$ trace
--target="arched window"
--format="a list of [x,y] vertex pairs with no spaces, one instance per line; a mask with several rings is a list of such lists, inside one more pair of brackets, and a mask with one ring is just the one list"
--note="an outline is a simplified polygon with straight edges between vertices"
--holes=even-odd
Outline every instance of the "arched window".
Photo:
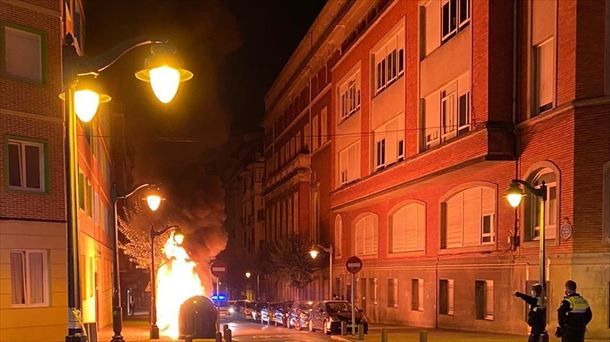
[[[557,176],[554,171],[549,168],[542,168],[531,173],[527,180],[538,189],[544,180],[547,187],[547,199],[544,204],[545,230],[546,239],[556,239],[557,223],[559,215],[558,210],[558,185]],[[524,239],[528,241],[534,240],[538,240],[540,235],[540,220],[542,212],[542,208],[543,202],[541,198],[528,193],[524,198]]]
[[366,214],[357,221],[355,225],[355,255],[359,256],[376,255],[378,251],[378,227],[377,216],[373,214]]
[[334,230],[334,253],[337,258],[341,257],[342,251],[342,220],[340,215],[337,215],[335,219]]
[[474,246],[485,244],[491,244],[495,242],[496,200],[496,189],[486,186],[474,186],[461,191],[453,195],[441,204],[441,248],[452,248]]
[[425,206],[420,203],[410,203],[401,207],[391,215],[390,224],[390,252],[394,253],[415,251],[424,250],[425,238]]

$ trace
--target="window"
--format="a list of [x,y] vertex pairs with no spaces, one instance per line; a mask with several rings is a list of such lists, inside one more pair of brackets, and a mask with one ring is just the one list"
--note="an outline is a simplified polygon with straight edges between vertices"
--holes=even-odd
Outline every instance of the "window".
[[360,165],[359,142],[356,142],[339,152],[339,179],[338,184],[341,185],[346,184],[355,180],[359,178],[360,171],[359,169]]
[[321,140],[321,144],[324,144],[328,139],[329,141],[327,126],[328,128],[327,121],[327,107],[324,107],[321,111],[320,117],[320,121],[321,133],[320,132]]
[[44,145],[40,143],[18,140],[8,139],[8,167],[9,187],[13,189],[33,191],[45,191],[45,158]]
[[297,232],[299,228],[299,201],[298,192],[293,193],[293,201],[292,199],[293,209],[293,221],[294,219],[293,225],[295,232]]
[[404,29],[402,29],[397,33],[392,34],[382,46],[376,51],[373,54],[375,94],[378,94],[399,78],[404,72]]
[[494,320],[494,287],[493,280],[476,280],[475,283],[475,295],[476,315],[476,319]]
[[536,103],[535,114],[543,112],[552,108],[554,100],[554,88],[555,84],[554,75],[555,71],[554,60],[554,45],[552,38],[534,47],[535,71],[534,77],[535,81],[535,99]]
[[93,196],[93,218],[96,226],[100,226],[100,203],[99,196],[97,192],[98,191],[94,191]]
[[42,50],[43,42],[43,37],[41,33],[35,33],[34,30],[24,30],[8,26],[3,27],[4,51],[4,72],[9,75],[22,80],[38,83],[43,83],[43,54]]
[[404,159],[404,139],[400,139],[398,142],[398,149],[397,156],[399,161]]
[[388,295],[387,293],[388,299],[387,306],[391,308],[393,307],[394,308],[398,307],[398,279],[394,278],[390,278],[392,279],[388,279]]
[[452,315],[454,314],[454,280],[450,279],[441,279],[439,283],[439,314]]
[[304,137],[304,145],[303,143],[304,148],[308,153],[309,151],[309,149],[311,137],[310,125],[309,122],[305,125],[303,137]]
[[359,256],[376,255],[378,251],[378,236],[377,217],[372,214],[367,214],[356,222],[355,227],[355,255]]
[[11,296],[11,303],[15,306],[48,306],[48,285],[49,287],[48,274],[47,255],[45,251],[39,250],[13,250],[10,252]]
[[319,131],[319,116],[315,115],[312,119],[312,150],[314,151],[318,149],[319,145],[319,136],[320,138]]
[[421,116],[422,137],[421,150],[425,150],[463,134],[467,133],[470,129],[471,120],[470,107],[471,103],[470,94],[470,77],[468,72],[462,75],[457,79],[449,83],[439,92],[433,92],[424,98],[420,107],[422,111]]
[[450,248],[471,246],[475,246],[483,244],[490,244],[495,242],[495,228],[496,192],[494,188],[478,186],[466,189],[454,195],[441,204],[441,219],[442,223],[441,232],[441,248]]
[[541,198],[532,195],[524,197],[524,210],[525,236],[526,240],[538,240],[540,236],[540,228],[539,223],[543,205],[545,212],[545,231],[546,239],[552,239],[556,238],[558,211],[558,190],[557,177],[551,169],[545,168],[534,173],[528,180],[532,184],[538,189],[543,182],[547,185],[547,201],[543,202]]
[[377,170],[377,168],[381,168],[385,166],[385,139],[383,138],[376,142],[376,152],[375,150],[376,156],[376,164],[375,166]]
[[530,39],[531,45],[529,58],[532,72],[530,81],[532,90],[531,93],[532,103],[530,117],[535,116],[554,107],[556,76],[556,64],[555,57],[556,51],[555,40],[555,36],[557,28],[557,0],[537,1],[529,0],[531,11],[529,18],[530,20]]
[[87,195],[86,194],[87,201],[86,212],[89,217],[93,217],[93,193],[92,186],[89,180],[87,179],[86,187]]
[[441,40],[444,42],[450,39],[460,29],[464,27],[469,23],[470,17],[470,11],[469,0],[445,0],[441,8],[442,35]]
[[412,311],[423,311],[424,307],[423,308],[424,296],[424,279],[412,279],[411,282],[412,292],[412,296],[411,307]]
[[335,219],[334,232],[335,241],[334,242],[334,253],[336,258],[340,258],[341,257],[342,249],[342,220],[340,215],[337,215]]
[[[369,285],[368,286],[368,290],[369,292],[368,297],[370,300],[371,304],[376,305],[378,304],[377,299],[377,290],[378,286],[377,282],[377,278],[368,278]],[[398,296],[394,297],[397,298],[397,297]]]
[[424,249],[425,237],[425,208],[423,204],[419,203],[410,203],[397,210],[391,217],[390,224],[390,252],[393,253],[415,251]]
[[86,209],[86,198],[85,177],[82,171],[80,170],[79,169],[78,180],[78,195],[79,207],[82,211]]
[[347,118],[357,111],[359,110],[361,101],[360,86],[360,74],[361,73],[357,72],[341,86],[339,88],[339,105],[340,121],[341,121]]

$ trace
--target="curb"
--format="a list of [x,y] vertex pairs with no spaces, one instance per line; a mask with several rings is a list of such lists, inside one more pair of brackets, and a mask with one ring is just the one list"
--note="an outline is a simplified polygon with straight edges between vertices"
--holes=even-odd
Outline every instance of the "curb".
[[351,338],[345,337],[338,335],[332,335],[330,336],[331,340],[333,340],[347,342],[360,341],[364,341],[362,340],[358,340],[357,337]]

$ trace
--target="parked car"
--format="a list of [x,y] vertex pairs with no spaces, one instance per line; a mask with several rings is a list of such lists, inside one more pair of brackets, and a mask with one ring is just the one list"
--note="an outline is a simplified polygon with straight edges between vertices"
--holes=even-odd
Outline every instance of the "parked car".
[[277,308],[274,312],[275,318],[275,325],[280,325],[288,328],[288,324],[289,312],[294,302],[295,301],[286,301],[279,303],[279,304]]
[[244,316],[242,317],[246,320],[254,319],[253,318],[252,314],[255,304],[257,303],[248,300],[238,301],[239,309],[239,313]]
[[235,316],[236,312],[237,314],[239,310],[239,306],[238,302],[240,302],[235,300],[231,300],[227,302],[227,316]]
[[269,303],[264,307],[262,308],[261,313],[261,324],[268,324],[275,323],[275,311],[278,310],[282,303],[278,302],[273,302],[275,303]]
[[262,324],[261,317],[261,310],[268,304],[264,302],[258,302],[256,303],[255,303],[253,308],[252,311],[252,319],[255,321],[261,321]]
[[[308,326],[310,331],[321,330],[326,334],[330,334],[340,332],[342,320],[347,322],[348,331],[351,329],[352,319],[352,307],[350,302],[339,300],[334,300],[332,301],[323,301],[315,304],[311,312]],[[368,323],[366,317],[362,311],[356,308],[355,313],[355,325],[362,324],[363,326],[364,333],[368,333]]]
[[292,307],[289,312],[288,327],[290,328],[294,327],[296,329],[300,330],[304,327],[308,327],[309,321],[309,317],[314,304],[314,301],[304,300],[298,300],[294,302]]

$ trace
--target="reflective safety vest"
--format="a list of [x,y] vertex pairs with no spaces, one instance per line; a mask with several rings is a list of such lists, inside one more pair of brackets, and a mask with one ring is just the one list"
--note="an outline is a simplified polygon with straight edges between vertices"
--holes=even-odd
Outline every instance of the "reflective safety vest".
[[584,298],[579,295],[575,295],[577,296],[570,296],[564,299],[569,302],[571,310],[567,313],[570,314],[584,314],[590,306],[589,306],[588,302]]

